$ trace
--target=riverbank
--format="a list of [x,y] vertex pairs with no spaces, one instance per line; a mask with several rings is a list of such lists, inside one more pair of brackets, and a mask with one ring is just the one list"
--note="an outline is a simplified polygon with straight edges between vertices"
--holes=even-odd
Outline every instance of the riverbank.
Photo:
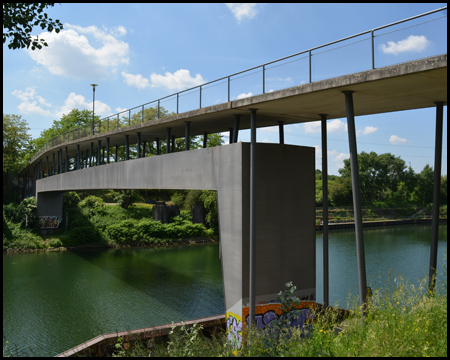
[[95,356],[135,357],[140,356],[225,356],[229,357],[236,356],[296,356],[319,357],[378,356],[400,357],[421,356],[447,357],[447,293],[445,287],[440,287],[431,295],[426,292],[427,280],[423,279],[417,287],[401,278],[394,278],[394,289],[389,291],[389,282],[384,289],[375,289],[366,306],[366,313],[363,326],[361,326],[361,312],[356,300],[352,311],[343,311],[335,307],[324,310],[320,304],[313,309],[302,328],[294,328],[288,337],[274,326],[271,335],[255,330],[250,331],[252,342],[247,342],[249,330],[244,330],[243,339],[245,345],[239,349],[227,344],[225,317],[223,315],[117,333],[103,334],[58,355],[58,357]]
[[[432,219],[403,219],[401,220],[389,220],[367,221],[363,221],[363,227],[383,227],[387,226],[408,225],[432,225]],[[355,222],[342,222],[340,223],[328,223],[328,230],[349,229],[355,229]],[[440,224],[447,224],[447,218],[438,220]],[[316,230],[323,230],[323,224],[318,224],[320,225],[316,225]]]
[[150,245],[145,243],[123,244],[89,244],[77,246],[59,247],[50,247],[39,249],[35,249],[13,248],[3,249],[3,252],[9,254],[27,253],[50,252],[59,252],[79,250],[100,249],[118,249],[138,247],[139,248],[151,248],[166,247],[184,245],[192,245],[199,244],[214,243],[220,241],[216,238],[198,237],[196,238],[189,238],[174,240],[168,240],[165,242],[156,243]]

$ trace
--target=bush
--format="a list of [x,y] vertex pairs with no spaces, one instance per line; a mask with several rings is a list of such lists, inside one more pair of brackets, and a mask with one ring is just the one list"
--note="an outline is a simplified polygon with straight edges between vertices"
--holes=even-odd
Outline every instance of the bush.
[[63,246],[75,246],[82,245],[90,243],[101,243],[103,239],[100,232],[92,225],[86,225],[69,230],[67,236],[61,237],[61,239]]
[[62,247],[63,245],[60,239],[53,239],[48,242],[48,246],[54,248],[58,247]]
[[72,192],[67,192],[63,194],[63,205],[65,209],[69,208],[74,207],[79,204],[81,200],[79,195],[74,191],[70,191]]

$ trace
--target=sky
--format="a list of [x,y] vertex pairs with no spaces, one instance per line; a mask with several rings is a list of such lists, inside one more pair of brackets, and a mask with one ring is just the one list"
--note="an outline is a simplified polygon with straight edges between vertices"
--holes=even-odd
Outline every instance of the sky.
[[[346,37],[446,6],[446,3],[354,4],[118,4],[63,3],[47,9],[48,17],[63,22],[64,28],[59,34],[44,32],[38,27],[33,28],[33,34],[45,39],[49,46],[39,50],[24,49],[11,50],[3,43],[3,113],[20,115],[28,122],[33,139],[74,108],[93,110],[92,83],[98,84],[95,93],[95,114],[106,117],[174,93]],[[390,153],[400,157],[418,173],[427,163],[434,168],[434,153],[436,108],[431,108],[356,117],[357,145],[358,152]],[[430,56],[446,52],[446,36],[439,24],[447,21],[445,11],[425,19],[414,21],[414,28],[404,24],[376,33],[376,67],[391,65],[389,61],[406,61],[411,57]],[[371,41],[367,36],[340,44],[331,51],[313,51],[312,81],[365,70],[371,55],[362,48]],[[328,174],[337,175],[349,153],[346,118],[328,120]],[[276,66],[268,65],[266,73],[266,92],[301,84],[308,81],[308,70],[299,71],[295,66],[308,60],[300,56]],[[320,122],[285,125],[285,144],[316,147],[316,168],[321,169],[321,145]],[[232,79],[231,100],[262,93],[261,73]],[[223,83],[203,90],[203,106],[226,102],[228,93]],[[257,130],[257,141],[277,143],[279,138],[277,126]],[[444,119],[442,174],[447,174],[447,106],[444,106]],[[180,97],[181,111],[193,109],[198,103],[198,92]],[[249,129],[239,133],[239,141],[250,141]],[[174,102],[170,100],[161,104],[172,111]],[[228,133],[223,133],[225,142],[229,142]],[[431,19],[437,20],[422,24]]]

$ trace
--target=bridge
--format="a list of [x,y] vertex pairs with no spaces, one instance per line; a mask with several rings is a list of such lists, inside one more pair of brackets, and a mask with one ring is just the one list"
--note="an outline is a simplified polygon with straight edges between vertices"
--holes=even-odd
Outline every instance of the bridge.
[[[366,295],[366,282],[359,182],[355,122],[357,116],[431,107],[436,107],[435,185],[430,265],[430,287],[433,272],[436,267],[439,183],[441,171],[443,107],[447,101],[446,14],[441,34],[445,50],[438,46],[439,52],[426,57],[414,54],[404,62],[376,68],[375,32],[445,11],[447,7],[343,39],[247,70],[262,69],[262,94],[240,99],[230,100],[230,78],[243,72],[219,79],[228,84],[228,101],[217,105],[202,106],[202,92],[207,84],[186,91],[199,91],[199,108],[179,113],[180,92],[173,95],[177,102],[177,112],[163,118],[159,116],[161,99],[128,110],[128,124],[123,123],[124,114],[117,114],[95,123],[90,127],[77,129],[53,139],[35,154],[23,173],[25,193],[38,196],[38,216],[62,216],[62,195],[64,191],[94,189],[212,189],[218,190],[219,219],[227,317],[234,330],[246,322],[246,313],[251,319],[274,299],[286,280],[292,280],[298,286],[297,295],[308,301],[315,301],[314,149],[284,144],[284,125],[321,120],[322,126],[322,153],[324,201],[324,224],[327,224],[327,159],[326,120],[347,117],[349,141],[359,278],[360,300],[364,302]],[[314,51],[366,35],[371,51],[371,63],[365,70],[313,81],[312,66]],[[264,79],[266,68],[271,64],[304,54],[309,61],[309,82],[267,93]],[[230,130],[230,145],[188,151],[190,136],[203,135],[205,148],[208,134]],[[257,144],[256,128],[279,125],[280,144]],[[328,306],[328,232],[324,225],[324,303]],[[170,153],[170,142],[176,137],[185,137],[185,152]],[[241,129],[251,129],[251,144],[237,142]],[[155,141],[159,156],[145,156],[145,143]],[[146,122],[144,108],[151,104],[158,117]],[[119,161],[116,150],[121,146],[125,147],[126,161]],[[137,160],[129,157],[130,143],[137,146]],[[166,154],[160,154],[159,145],[161,139],[167,139]],[[433,119],[424,119],[424,126],[431,126]],[[288,220],[278,214],[294,214]],[[93,163],[94,147],[96,151],[96,164]],[[69,167],[70,159],[75,159],[74,166]]]

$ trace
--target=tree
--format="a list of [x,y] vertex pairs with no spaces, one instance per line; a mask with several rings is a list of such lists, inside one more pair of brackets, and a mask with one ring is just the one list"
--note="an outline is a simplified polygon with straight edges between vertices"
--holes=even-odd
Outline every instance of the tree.
[[348,177],[337,177],[336,179],[330,182],[328,187],[329,193],[329,197],[331,201],[334,206],[352,205],[352,188],[351,179]]
[[[362,203],[373,205],[374,200],[382,200],[389,197],[391,193],[397,191],[399,182],[404,179],[406,166],[404,160],[389,153],[379,155],[374,152],[367,153],[362,151],[358,156],[359,176]],[[344,168],[338,170],[343,177],[351,178],[351,172],[350,159],[344,159]]]
[[29,128],[27,122],[20,115],[8,114],[3,114],[3,171],[8,174],[16,176],[25,165],[27,156],[26,155],[30,152],[29,148],[29,144],[31,137],[28,133]]
[[434,172],[432,167],[428,163],[423,169],[417,176],[417,184],[413,196],[415,201],[422,202],[423,207],[427,204],[432,203],[433,199],[434,179]]
[[32,38],[31,33],[34,26],[40,26],[42,30],[46,29],[51,33],[54,29],[57,34],[63,27],[59,20],[54,21],[43,11],[48,7],[53,7],[55,3],[3,3],[3,43],[5,43],[7,38],[12,37],[8,46],[9,49],[18,49],[31,47],[32,51],[36,48],[41,49],[43,45],[48,46],[44,39]]

